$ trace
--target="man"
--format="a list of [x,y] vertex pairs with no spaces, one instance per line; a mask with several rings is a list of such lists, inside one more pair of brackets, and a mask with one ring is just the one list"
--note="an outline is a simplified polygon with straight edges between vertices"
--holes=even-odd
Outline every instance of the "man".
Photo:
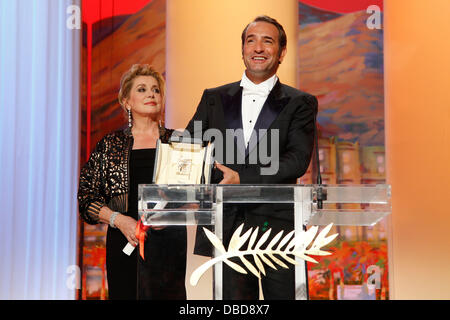
[[[218,163],[212,175],[211,183],[230,184],[295,184],[297,178],[305,173],[309,164],[314,144],[314,118],[317,111],[317,99],[313,96],[283,84],[278,79],[276,73],[286,54],[286,35],[284,29],[275,19],[265,16],[259,16],[245,28],[242,34],[242,56],[246,68],[241,81],[210,89],[205,90],[195,114],[186,128],[192,134],[201,134],[210,129],[220,130],[225,141],[222,148],[216,150],[224,164]],[[248,204],[224,206],[223,239],[226,248],[234,230],[243,222],[247,228],[256,227],[263,231],[268,228],[272,228],[272,236],[281,230],[289,231],[293,229],[293,206],[284,204]],[[223,276],[223,299],[259,299],[257,278],[252,275],[243,275],[231,269],[224,263]],[[264,299],[295,299],[293,267],[276,271],[266,268],[267,276],[261,277]],[[197,232],[195,253],[206,255],[211,254],[211,248],[202,232]],[[261,149],[271,150],[269,162],[261,156]],[[230,136],[226,131],[231,129],[241,133]]]

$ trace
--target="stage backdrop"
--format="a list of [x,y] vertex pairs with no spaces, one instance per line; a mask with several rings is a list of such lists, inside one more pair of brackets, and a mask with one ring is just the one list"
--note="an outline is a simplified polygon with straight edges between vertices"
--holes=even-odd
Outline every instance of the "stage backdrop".
[[[299,88],[316,96],[319,101],[318,123],[320,136],[319,143],[320,169],[324,184],[385,184],[385,153],[383,55],[382,0],[353,1],[299,0],[298,72]],[[340,235],[330,251],[334,251],[333,255],[320,259],[320,264],[309,264],[309,286],[312,299],[389,299],[387,261],[387,222],[385,218],[374,227],[335,227]],[[316,183],[316,168],[310,168],[305,176],[300,179],[302,183]]]
[[[123,127],[126,123],[123,110],[118,103],[117,98],[120,80],[123,73],[136,63],[148,63],[161,73],[165,75],[165,0],[82,0],[83,35],[82,56],[82,89],[81,164],[85,163],[96,144],[105,134]],[[82,287],[79,298],[86,299],[106,299],[108,295],[106,278],[105,255],[106,225],[89,225],[83,222],[80,234],[80,260],[82,279]]]
[[[320,129],[319,153],[322,176],[325,184],[360,184],[385,182],[383,60],[382,0],[352,1],[304,0],[298,2],[299,23],[298,28],[298,69],[299,89],[312,93],[319,98],[319,110],[318,121]],[[120,77],[133,63],[150,63],[164,75],[166,70],[165,59],[165,0],[126,1],[122,0],[83,0],[83,62],[81,154],[80,162],[84,163],[97,142],[107,133],[122,127],[126,124],[122,110],[117,101]],[[344,227],[335,228],[341,235],[340,240],[333,243],[334,256],[321,259],[319,265],[309,265],[309,286],[311,299],[385,299],[389,298],[387,278],[387,243],[386,220],[372,228]],[[80,299],[107,299],[107,290],[105,264],[105,226],[89,226],[83,222],[80,237],[80,263],[82,267],[82,287]],[[316,169],[312,165],[299,183],[315,183]],[[381,281],[374,286],[369,284],[374,277]]]

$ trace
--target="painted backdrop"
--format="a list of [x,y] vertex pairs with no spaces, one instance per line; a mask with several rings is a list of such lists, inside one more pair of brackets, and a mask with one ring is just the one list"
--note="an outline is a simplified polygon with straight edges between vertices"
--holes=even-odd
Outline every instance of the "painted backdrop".
[[[298,67],[299,89],[317,95],[319,102],[318,124],[320,129],[319,151],[320,167],[324,184],[373,184],[385,182],[383,50],[383,25],[371,29],[377,21],[367,8],[375,4],[382,11],[382,0],[359,0],[345,1],[323,0],[301,0],[298,4],[299,23],[298,44]],[[133,63],[149,63],[165,75],[165,0],[83,0],[82,95],[81,157],[80,163],[84,164],[95,145],[105,134],[126,125],[124,114],[117,101],[120,77]],[[320,259],[319,264],[309,265],[309,286],[311,299],[385,299],[389,297],[387,278],[387,245],[386,222],[383,221],[374,227],[337,227],[335,231],[341,234],[340,240],[333,243],[334,255]],[[79,254],[82,268],[82,288],[79,299],[106,299],[108,295],[105,266],[105,227],[81,223]],[[307,184],[315,182],[316,168],[311,165],[309,170],[298,182]],[[378,274],[380,281],[378,286],[371,285],[369,280]]]
[[[124,113],[117,100],[121,75],[135,63],[149,63],[164,76],[165,72],[165,0],[82,0],[83,31],[82,62],[82,94],[81,156],[80,163],[84,164],[98,141],[106,134],[122,127],[127,124]],[[107,299],[108,295],[106,276],[105,254],[106,232],[106,225],[91,225],[81,222],[79,251],[82,279],[82,287],[79,299]]]
[[[324,184],[385,184],[385,152],[383,56],[382,0],[335,1],[325,0],[299,0],[298,70],[299,88],[316,96],[319,101],[318,123],[319,129],[319,149],[320,169]],[[336,231],[340,234],[330,251],[334,251],[333,255],[319,260],[320,264],[309,264],[309,286],[312,299],[388,299],[387,240],[386,221],[384,220],[373,227],[335,227]],[[316,168],[312,165],[305,176],[299,180],[303,183],[315,183]]]

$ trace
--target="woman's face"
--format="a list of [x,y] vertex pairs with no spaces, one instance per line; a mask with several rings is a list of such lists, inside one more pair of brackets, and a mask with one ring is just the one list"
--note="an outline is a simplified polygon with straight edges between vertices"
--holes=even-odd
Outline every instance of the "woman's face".
[[137,115],[145,117],[151,117],[155,119],[159,116],[162,110],[162,98],[161,91],[158,84],[157,80],[152,76],[138,76],[134,79],[130,93],[126,103],[126,108],[131,110],[133,115]]

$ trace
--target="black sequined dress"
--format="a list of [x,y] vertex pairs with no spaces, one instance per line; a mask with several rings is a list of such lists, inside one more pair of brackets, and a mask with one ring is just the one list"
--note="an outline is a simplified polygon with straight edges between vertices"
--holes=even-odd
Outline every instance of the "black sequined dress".
[[[109,294],[109,299],[186,299],[185,281],[186,263],[186,227],[167,227],[161,230],[147,230],[147,239],[144,246],[145,260],[140,257],[137,247],[129,257],[121,251],[128,242],[119,229],[108,228],[107,239],[107,267]],[[140,149],[131,151],[129,164],[130,186],[128,197],[128,215],[138,220],[138,184],[152,183],[155,154],[155,149]]]

